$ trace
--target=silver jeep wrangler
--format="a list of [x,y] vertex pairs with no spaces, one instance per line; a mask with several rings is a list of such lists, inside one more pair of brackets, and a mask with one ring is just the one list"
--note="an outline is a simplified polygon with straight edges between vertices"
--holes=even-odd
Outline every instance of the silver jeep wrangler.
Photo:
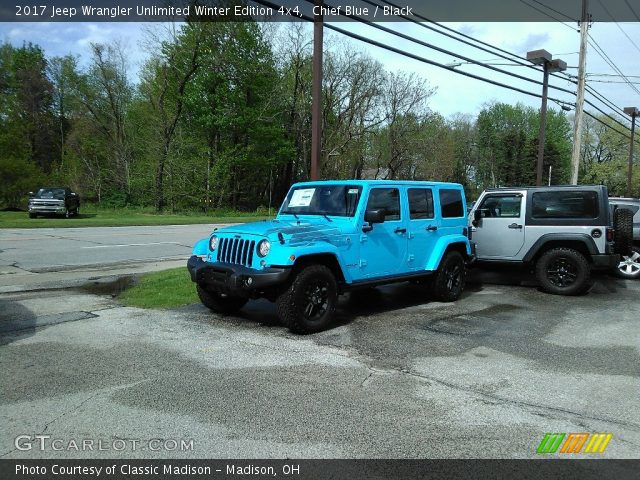
[[491,262],[529,265],[533,269],[542,288],[549,293],[564,295],[576,295],[585,292],[590,286],[590,274],[593,269],[611,269],[617,267],[621,254],[626,254],[631,244],[632,233],[629,220],[630,210],[618,209],[613,213],[609,206],[607,189],[603,186],[581,186],[506,188],[491,189],[483,192],[469,213],[470,229],[475,248],[478,264]]

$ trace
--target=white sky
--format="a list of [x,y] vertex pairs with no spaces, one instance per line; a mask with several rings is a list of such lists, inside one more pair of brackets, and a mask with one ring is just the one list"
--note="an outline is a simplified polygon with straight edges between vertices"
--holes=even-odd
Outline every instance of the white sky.
[[[27,41],[41,45],[48,56],[71,54],[80,55],[82,63],[88,61],[88,43],[122,41],[128,52],[133,77],[148,54],[143,47],[144,32],[151,24],[122,22],[84,23],[44,23],[0,23],[0,41],[7,41],[17,46]],[[520,102],[536,107],[541,103],[539,99],[472,79],[350,39],[355,49],[364,50],[390,70],[413,71],[429,81],[437,90],[430,103],[431,108],[447,117],[456,113],[477,114],[485,103],[495,100],[508,103]],[[460,23],[446,25],[474,37],[522,56],[529,50],[546,49],[556,57],[565,60],[570,67],[578,67],[579,34],[575,25],[552,23]],[[594,23],[590,31],[592,36],[625,75],[633,76],[640,91],[640,22],[621,23]],[[386,23],[382,25],[448,50],[479,60],[505,63],[502,59],[411,23]],[[369,38],[444,64],[456,61],[453,57],[399,38],[365,25],[345,22],[335,25]],[[593,80],[605,80],[620,81],[617,77],[595,77],[588,77],[590,85],[619,107],[640,106],[640,95],[623,83],[598,83]],[[530,91],[540,93],[541,86],[511,77],[477,66],[468,64],[459,66],[459,70],[480,75]],[[615,74],[612,69],[589,45],[587,60],[587,74]],[[496,66],[538,80],[542,80],[542,73],[522,66]],[[550,90],[550,96],[572,103],[576,100],[571,94]],[[575,86],[569,82],[551,77],[551,84],[574,90]],[[568,68],[567,73],[577,75],[577,68]],[[605,111],[612,112],[609,108],[594,102]],[[342,36],[331,31],[327,36]],[[559,108],[550,101],[549,108]],[[588,94],[587,99],[595,100]],[[586,109],[595,113],[591,107]]]

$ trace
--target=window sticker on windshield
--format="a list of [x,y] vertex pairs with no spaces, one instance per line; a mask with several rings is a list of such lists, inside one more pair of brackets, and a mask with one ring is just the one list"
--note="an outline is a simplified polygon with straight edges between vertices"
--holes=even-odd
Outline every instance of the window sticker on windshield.
[[316,188],[310,188],[308,189],[302,189],[294,190],[290,201],[289,202],[288,207],[308,207],[312,200]]
[[356,188],[350,188],[347,193],[350,194],[358,194],[359,190]]

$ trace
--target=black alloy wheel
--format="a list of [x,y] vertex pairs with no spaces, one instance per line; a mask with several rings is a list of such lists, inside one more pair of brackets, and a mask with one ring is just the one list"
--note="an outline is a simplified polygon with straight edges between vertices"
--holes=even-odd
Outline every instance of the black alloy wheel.
[[306,304],[303,309],[303,314],[307,322],[319,321],[327,311],[329,303],[329,290],[330,286],[328,281],[321,278],[317,278],[307,284],[304,293]]
[[546,270],[549,281],[554,285],[561,288],[567,288],[575,283],[578,275],[578,266],[569,257],[563,256],[559,256],[549,263]]

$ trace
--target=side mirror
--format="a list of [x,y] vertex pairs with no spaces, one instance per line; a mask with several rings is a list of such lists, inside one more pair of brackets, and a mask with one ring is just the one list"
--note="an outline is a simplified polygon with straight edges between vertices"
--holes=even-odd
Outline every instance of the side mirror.
[[482,217],[482,210],[479,208],[474,211],[474,218],[472,222],[472,224],[474,227],[478,227],[479,224]]
[[29,192],[28,194],[29,198],[33,198],[34,196],[34,192]]
[[368,232],[372,230],[375,223],[383,223],[385,220],[385,209],[379,209],[377,210],[367,210],[365,213],[364,220],[370,225],[365,225],[363,228],[363,232]]
[[76,195],[77,197],[77,194],[73,192],[71,192],[70,195],[75,197]]
[[385,209],[379,209],[377,210],[369,210],[365,212],[365,218],[364,216],[365,221],[371,224],[378,223],[383,223],[385,220]]

